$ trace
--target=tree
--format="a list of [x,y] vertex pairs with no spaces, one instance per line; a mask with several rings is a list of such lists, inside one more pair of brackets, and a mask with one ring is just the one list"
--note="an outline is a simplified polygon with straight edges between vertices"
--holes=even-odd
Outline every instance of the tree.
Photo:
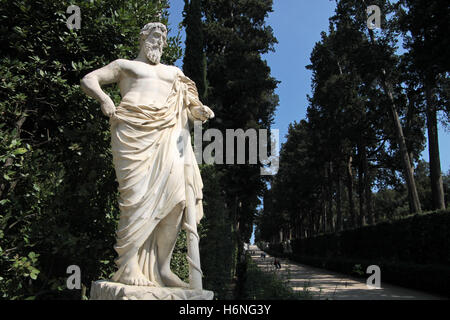
[[[272,8],[272,0],[240,1],[213,0],[202,2],[204,45],[206,58],[208,91],[208,103],[214,110],[216,117],[210,122],[209,126],[220,130],[224,137],[227,129],[270,129],[278,99],[274,92],[278,82],[270,76],[270,69],[260,55],[272,50],[276,40],[270,27],[265,25],[265,19]],[[265,180],[260,174],[260,165],[249,164],[248,158],[245,165],[221,166],[216,168],[221,171],[222,181],[222,190],[233,235],[233,242],[235,250],[233,261],[238,262],[243,251],[243,243],[249,241],[253,227],[253,223],[260,200],[266,187]],[[236,264],[236,274],[240,274],[240,264]],[[245,149],[247,155],[249,149],[247,144]]]
[[405,48],[409,50],[407,58],[411,59],[411,69],[418,74],[420,81],[420,89],[424,94],[420,97],[425,100],[425,111],[427,122],[428,141],[430,164],[430,176],[434,209],[445,209],[444,193],[440,162],[437,114],[439,110],[443,110],[445,105],[440,79],[448,78],[449,64],[445,58],[449,53],[448,37],[444,34],[448,33],[448,21],[450,14],[450,8],[446,1],[402,0],[398,9],[399,25],[405,39]]
[[201,0],[185,0],[185,7],[183,13],[184,16],[183,25],[186,29],[185,53],[183,60],[183,70],[186,76],[190,77],[196,84],[199,94],[200,100],[205,102],[207,89],[206,76],[206,57],[204,51],[204,41],[202,21]]
[[377,58],[373,56],[371,60],[375,65],[378,72],[376,80],[382,88],[389,102],[389,107],[396,134],[396,138],[402,161],[405,181],[407,182],[412,212],[420,212],[421,210],[419,198],[416,187],[410,158],[403,129],[399,115],[398,106],[395,95],[396,91],[396,86],[400,85],[396,81],[396,75],[394,66],[396,61],[395,57],[396,39],[394,32],[394,28],[390,27],[390,22],[387,18],[393,10],[392,4],[385,0],[380,0],[375,3],[380,7],[384,17],[384,28],[377,39],[373,30],[367,27],[367,21],[366,10],[368,6],[365,1],[346,0],[342,0],[337,2],[336,16],[331,19],[339,24],[339,20],[345,23],[349,23],[357,30],[366,35],[370,41],[370,47],[373,53],[375,53],[382,58]]
[[[2,75],[0,112],[3,116],[0,126],[1,192],[0,236],[2,240],[0,252],[0,289],[4,299],[80,298],[85,295],[90,282],[99,278],[109,278],[114,269],[114,254],[115,231],[118,215],[117,188],[110,150],[109,126],[96,102],[85,97],[80,88],[79,81],[85,74],[118,58],[135,58],[138,45],[138,34],[144,24],[158,19],[159,14],[167,5],[166,1],[99,1],[78,3],[82,16],[81,30],[69,30],[66,25],[68,1],[18,1],[1,1],[0,12],[1,31],[0,40],[2,56],[0,63]],[[83,289],[71,291],[66,288],[67,267],[75,264],[81,267]],[[173,63],[180,55],[179,39],[171,38],[163,59],[165,63]],[[117,89],[110,92],[117,103],[119,98]],[[167,14],[163,12],[160,20],[167,24]]]
[[[266,241],[280,241],[277,235],[280,230],[294,230],[295,237],[307,237],[323,232],[337,232],[343,229],[359,227],[406,214],[408,205],[411,212],[421,211],[421,200],[425,209],[429,209],[427,198],[427,185],[422,181],[427,171],[420,161],[414,173],[414,163],[418,162],[425,140],[423,131],[424,119],[421,109],[420,93],[416,84],[421,79],[411,72],[411,61],[395,52],[398,36],[394,16],[384,20],[382,31],[374,32],[367,28],[366,5],[358,1],[342,0],[337,4],[336,14],[331,18],[328,33],[323,32],[311,55],[311,64],[306,67],[312,71],[312,93],[307,111],[307,119],[290,126],[286,143],[282,145],[280,172],[275,176],[263,210],[258,218],[259,234]],[[387,1],[377,1],[386,15],[394,10]],[[346,185],[347,193],[342,193],[342,181]],[[403,179],[399,173],[403,170]],[[357,198],[359,205],[354,205]]]

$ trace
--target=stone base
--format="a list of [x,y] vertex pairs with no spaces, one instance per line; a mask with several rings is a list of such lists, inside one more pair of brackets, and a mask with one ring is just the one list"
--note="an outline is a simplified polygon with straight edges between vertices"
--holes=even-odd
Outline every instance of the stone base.
[[212,300],[214,296],[213,291],[201,290],[195,290],[179,288],[159,287],[137,286],[125,285],[125,284],[109,281],[102,280],[98,281],[92,282],[90,294],[90,300]]

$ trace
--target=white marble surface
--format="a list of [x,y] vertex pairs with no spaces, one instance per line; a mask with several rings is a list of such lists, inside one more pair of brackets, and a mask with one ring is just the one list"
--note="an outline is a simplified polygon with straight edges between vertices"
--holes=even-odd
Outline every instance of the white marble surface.
[[90,300],[212,300],[214,295],[212,291],[202,290],[195,290],[179,288],[161,287],[137,286],[132,286],[110,281],[96,281],[91,284]]
[[[118,269],[111,280],[125,285],[99,283],[93,286],[93,296],[109,297],[124,296],[146,299],[151,296],[163,298],[167,297],[192,297],[190,289],[202,290],[202,274],[200,261],[197,225],[203,216],[202,193],[203,183],[193,151],[189,131],[191,120],[205,121],[214,117],[214,113],[199,100],[195,83],[183,74],[178,67],[161,64],[160,60],[167,37],[167,29],[162,23],[149,23],[141,30],[139,54],[135,60],[118,59],[103,67],[87,74],[81,81],[81,87],[87,95],[99,101],[103,114],[109,117],[111,133],[111,148],[120,193],[119,204],[121,213],[117,233],[115,249],[118,254],[116,261]],[[177,235],[182,227],[188,232],[188,259],[190,266],[190,284],[182,282],[170,269],[170,262]],[[122,99],[117,107],[100,86],[112,83],[118,83]],[[161,287],[180,288],[180,290],[165,291]]]

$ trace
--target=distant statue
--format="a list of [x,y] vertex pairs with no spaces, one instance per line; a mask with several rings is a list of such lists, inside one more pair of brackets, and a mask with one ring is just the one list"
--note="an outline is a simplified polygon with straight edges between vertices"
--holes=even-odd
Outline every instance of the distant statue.
[[[114,164],[120,192],[120,219],[117,232],[117,242],[114,247],[118,254],[116,262],[118,269],[111,280],[127,285],[202,289],[202,284],[198,243],[197,225],[203,215],[202,200],[202,181],[197,163],[192,149],[189,131],[189,120],[205,121],[214,117],[214,113],[200,102],[195,83],[184,75],[180,69],[174,66],[168,66],[160,63],[163,48],[167,45],[167,29],[162,23],[149,23],[140,31],[140,52],[135,60],[119,59],[86,75],[80,83],[84,92],[100,102],[102,112],[109,117],[111,132],[111,144]],[[190,267],[190,284],[185,283],[170,270],[170,263],[178,233],[182,227],[188,232],[188,259]],[[118,83],[122,99],[121,103],[116,107],[110,97],[102,90],[101,85]]]

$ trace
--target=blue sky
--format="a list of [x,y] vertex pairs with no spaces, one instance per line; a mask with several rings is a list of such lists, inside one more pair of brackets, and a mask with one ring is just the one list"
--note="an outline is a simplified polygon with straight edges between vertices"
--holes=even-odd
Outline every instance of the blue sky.
[[[305,118],[307,103],[307,96],[311,91],[311,72],[304,67],[309,64],[310,54],[316,42],[320,40],[320,32],[328,30],[328,19],[334,13],[335,1],[325,0],[274,0],[273,11],[268,17],[267,22],[273,29],[278,42],[275,46],[275,51],[264,56],[271,68],[272,76],[281,81],[276,92],[279,96],[280,102],[275,117],[273,128],[280,130],[280,142],[284,142],[288,129],[289,123]],[[439,132],[441,161],[442,171],[446,172],[450,170],[450,133],[441,126]],[[169,27],[171,35],[175,35],[178,31],[178,25],[182,18],[182,12],[184,5],[184,0],[170,0],[169,19]],[[427,147],[422,154],[423,160],[429,161]],[[182,63],[180,59],[175,65],[182,67]],[[184,43],[184,32],[182,32],[182,38]]]

